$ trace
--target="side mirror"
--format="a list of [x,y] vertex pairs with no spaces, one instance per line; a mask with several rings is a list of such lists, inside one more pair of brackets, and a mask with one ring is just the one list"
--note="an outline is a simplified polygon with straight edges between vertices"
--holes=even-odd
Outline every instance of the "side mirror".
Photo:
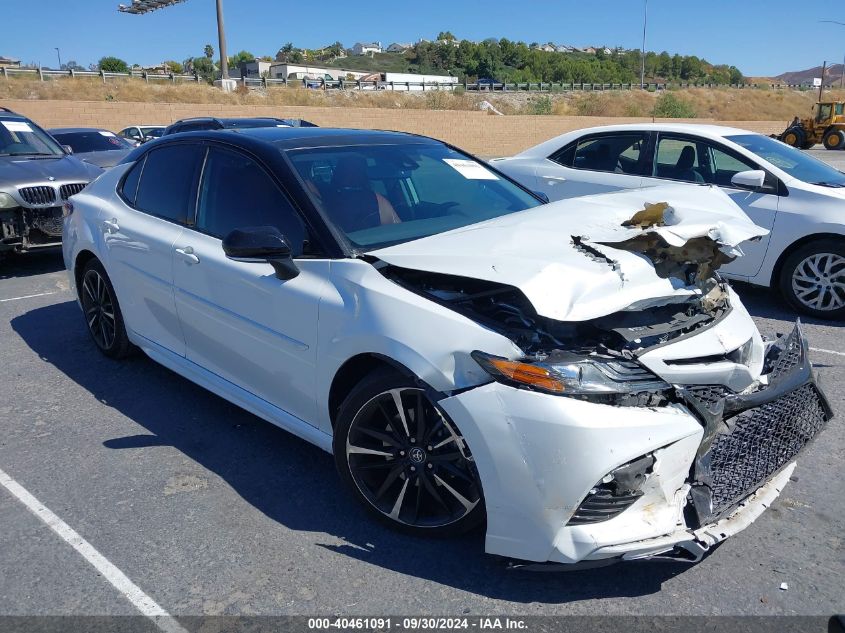
[[267,262],[273,266],[276,277],[283,280],[288,280],[297,276],[300,272],[292,258],[292,252],[289,242],[275,227],[264,226],[236,229],[229,233],[223,240],[222,245],[225,255],[234,261],[249,262]]
[[731,179],[731,184],[738,188],[753,191],[758,191],[764,187],[766,173],[762,170],[746,170],[748,171],[737,172]]
[[71,146],[69,145],[62,145],[62,149],[68,154],[73,154],[73,150]]
[[541,199],[544,204],[548,204],[550,201],[548,195],[541,191],[535,191],[537,190],[533,191],[533,192],[535,196]]

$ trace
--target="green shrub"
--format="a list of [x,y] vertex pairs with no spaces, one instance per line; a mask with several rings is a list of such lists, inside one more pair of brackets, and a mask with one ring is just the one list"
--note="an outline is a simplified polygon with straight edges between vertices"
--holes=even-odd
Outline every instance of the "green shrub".
[[697,114],[693,106],[675,95],[671,93],[664,93],[656,99],[653,111],[653,116],[657,118],[696,118]]
[[547,94],[534,99],[529,105],[530,113],[536,115],[552,115],[553,105],[551,98]]

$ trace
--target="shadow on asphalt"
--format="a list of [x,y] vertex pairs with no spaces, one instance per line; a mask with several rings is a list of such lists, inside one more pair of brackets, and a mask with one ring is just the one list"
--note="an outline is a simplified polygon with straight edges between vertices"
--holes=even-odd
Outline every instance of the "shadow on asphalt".
[[11,254],[0,259],[0,280],[5,279],[29,277],[59,271],[65,269],[61,248],[52,248],[42,251],[35,251],[22,254]]
[[483,534],[480,530],[457,539],[439,540],[416,538],[394,532],[374,521],[342,487],[330,455],[219,398],[139,354],[119,363],[101,356],[90,341],[77,305],[69,301],[30,311],[11,320],[13,329],[43,361],[50,363],[97,398],[146,429],[148,433],[109,439],[103,445],[114,450],[139,450],[159,446],[173,446],[200,465],[221,477],[244,499],[273,520],[293,530],[330,534],[346,541],[341,546],[325,544],[320,546],[366,563],[488,597],[526,603],[534,601],[556,603],[606,597],[633,597],[660,592],[662,583],[689,568],[686,564],[663,562],[636,562],[599,569],[554,573],[543,573],[506,570],[506,560],[483,554]]
[[736,290],[746,308],[751,315],[757,317],[784,321],[788,323],[793,323],[799,318],[803,323],[834,327],[842,327],[845,323],[841,321],[819,319],[804,314],[800,314],[787,304],[777,291],[764,287],[738,282],[731,282],[732,287]]

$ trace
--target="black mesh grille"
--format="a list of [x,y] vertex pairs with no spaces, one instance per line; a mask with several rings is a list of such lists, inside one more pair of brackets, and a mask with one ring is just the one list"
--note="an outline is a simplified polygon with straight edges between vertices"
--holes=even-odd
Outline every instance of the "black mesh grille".
[[721,385],[696,385],[687,387],[687,393],[709,409],[712,409],[714,405],[724,398],[729,394],[733,392],[726,387]]
[[718,515],[729,509],[761,485],[781,468],[792,460],[798,453],[822,428],[827,418],[815,387],[811,384],[806,384],[776,400],[743,412],[727,420],[730,432],[716,436],[709,452],[711,464],[713,515]]
[[52,208],[31,212],[37,214],[32,217],[32,226],[47,235],[53,237],[59,237],[62,233],[63,220],[61,206]]
[[62,200],[66,200],[70,197],[82,191],[87,184],[88,183],[74,183],[70,184],[61,185],[60,190],[60,195]]
[[34,186],[30,187],[20,188],[18,191],[25,202],[31,205],[50,205],[55,203],[56,199],[56,191],[54,187],[48,186]]

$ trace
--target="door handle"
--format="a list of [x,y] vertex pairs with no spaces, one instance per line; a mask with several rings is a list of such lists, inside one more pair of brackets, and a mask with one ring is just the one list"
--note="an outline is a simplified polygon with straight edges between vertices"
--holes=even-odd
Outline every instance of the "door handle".
[[195,255],[192,247],[188,246],[183,248],[176,248],[175,251],[181,258],[182,260],[191,265],[200,263],[200,260],[197,255]]
[[117,222],[116,218],[111,219],[103,221],[102,226],[103,230],[107,233],[114,233],[120,230],[119,224]]

